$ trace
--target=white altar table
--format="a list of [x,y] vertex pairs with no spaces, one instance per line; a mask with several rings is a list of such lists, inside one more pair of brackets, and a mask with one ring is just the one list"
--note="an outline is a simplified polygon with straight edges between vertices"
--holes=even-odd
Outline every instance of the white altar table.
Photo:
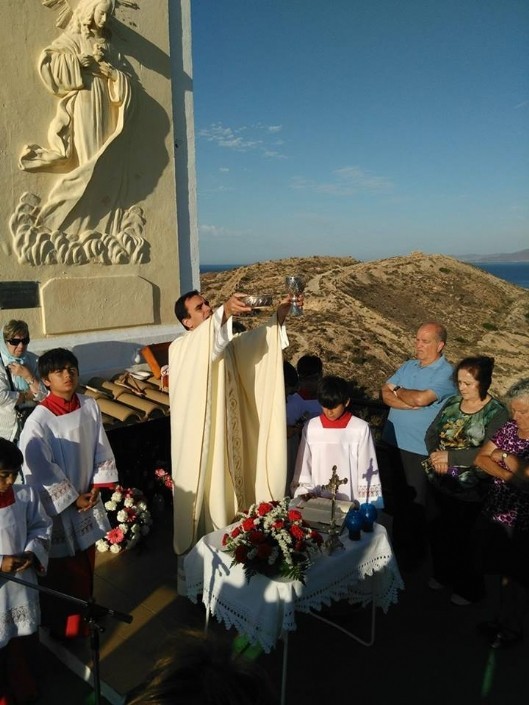
[[[296,629],[295,611],[310,613],[319,618],[314,612],[336,600],[346,599],[366,605],[372,602],[373,616],[371,642],[366,642],[345,631],[348,635],[366,645],[372,645],[374,638],[374,616],[376,607],[381,607],[385,613],[391,604],[397,602],[399,590],[404,586],[384,527],[375,523],[373,533],[363,533],[360,541],[351,541],[345,534],[340,537],[345,547],[329,556],[323,553],[315,558],[306,575],[306,583],[257,575],[247,581],[241,564],[231,567],[232,555],[222,550],[222,540],[225,530],[216,531],[203,537],[187,555],[184,563],[188,597],[196,603],[200,594],[208,614],[212,615],[228,629],[233,627],[253,644],[258,643],[265,652],[270,652],[279,638]],[[339,626],[327,620],[322,620],[334,626]]]

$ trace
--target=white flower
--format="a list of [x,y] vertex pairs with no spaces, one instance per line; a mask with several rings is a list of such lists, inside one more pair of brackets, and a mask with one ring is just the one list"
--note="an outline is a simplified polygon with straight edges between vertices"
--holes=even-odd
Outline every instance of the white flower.
[[147,506],[146,502],[142,501],[141,501],[137,503],[137,506],[140,511],[143,511],[147,510]]
[[115,501],[111,500],[110,500],[106,502],[104,506],[107,511],[114,511],[117,509],[117,505]]
[[122,493],[118,491],[116,491],[112,494],[111,499],[111,501],[118,502],[116,503],[121,502],[122,498]]
[[127,534],[128,530],[129,530],[129,526],[127,524],[123,523],[121,523],[120,525],[119,523],[119,528],[124,532],[122,533]]
[[120,552],[121,550],[121,548],[119,544],[112,544],[110,547],[110,552],[115,553],[115,554]]
[[130,507],[134,506],[134,499],[130,497],[127,497],[124,501],[124,506],[126,507]]
[[121,523],[124,522],[126,522],[128,518],[128,514],[126,511],[122,510],[120,510],[117,514],[117,521]]
[[104,539],[101,539],[96,542],[96,547],[98,551],[102,552],[106,552],[110,549],[107,543]]

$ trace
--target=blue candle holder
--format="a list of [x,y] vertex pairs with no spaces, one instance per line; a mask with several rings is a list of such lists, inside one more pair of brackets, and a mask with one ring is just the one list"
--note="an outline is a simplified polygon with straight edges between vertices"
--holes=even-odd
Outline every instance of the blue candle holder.
[[360,540],[361,536],[361,530],[363,525],[364,519],[359,511],[355,509],[350,509],[347,514],[344,521],[345,525],[348,530],[350,540]]
[[373,525],[376,520],[378,513],[376,508],[373,504],[369,503],[364,503],[360,505],[359,512],[362,518],[362,530],[366,532],[373,532]]

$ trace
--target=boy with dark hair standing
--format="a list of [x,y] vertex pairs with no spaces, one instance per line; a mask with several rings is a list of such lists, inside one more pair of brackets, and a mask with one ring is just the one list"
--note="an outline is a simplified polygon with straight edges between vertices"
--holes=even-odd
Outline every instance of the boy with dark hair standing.
[[364,421],[356,417],[347,409],[350,399],[349,384],[345,379],[335,376],[326,376],[321,380],[318,390],[318,398],[323,410],[321,415],[310,420],[304,427],[298,453],[292,486],[293,496],[309,494],[316,496],[326,496],[322,486],[328,483],[335,465],[339,478],[347,478],[347,484],[342,484],[336,498],[351,501],[356,500],[360,503],[371,502],[383,509],[382,493],[374,444],[369,425]]
[[[113,453],[104,430],[99,409],[94,399],[76,394],[79,373],[77,358],[69,350],[57,348],[44,353],[39,360],[39,374],[50,392],[28,419],[21,436],[20,446],[25,458],[24,473],[28,484],[36,488],[46,511],[53,520],[52,539],[48,575],[43,584],[53,589],[87,600],[92,596],[96,541],[104,536],[110,526],[99,492],[101,487],[111,487],[119,480]],[[85,633],[78,610],[69,603],[43,594],[41,601],[43,613],[43,624],[50,627],[50,634],[59,638],[80,636]]]

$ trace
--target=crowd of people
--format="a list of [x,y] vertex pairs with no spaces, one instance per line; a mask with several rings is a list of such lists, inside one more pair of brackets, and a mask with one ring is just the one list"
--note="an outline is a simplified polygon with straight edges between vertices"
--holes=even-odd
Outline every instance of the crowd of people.
[[[283,355],[288,342],[285,324],[292,300],[284,299],[271,319],[252,331],[235,333],[232,318],[251,310],[239,292],[215,311],[197,290],[177,300],[174,311],[186,330],[169,348],[169,371],[174,499],[174,549],[180,559],[203,534],[232,522],[238,510],[254,502],[290,496],[324,496],[333,465],[344,479],[338,498],[387,508],[392,516],[392,542],[402,571],[413,571],[431,557],[432,572],[428,585],[435,590],[449,588],[452,604],[462,607],[484,598],[486,575],[497,576],[496,612],[478,630],[494,648],[516,645],[522,638],[523,621],[529,606],[529,571],[526,558],[529,547],[529,377],[517,382],[501,400],[491,394],[494,359],[483,355],[468,356],[453,366],[444,356],[448,332],[438,321],[423,322],[415,337],[415,357],[405,363],[381,386],[381,401],[389,410],[381,441],[376,447],[369,423],[351,413],[351,384],[341,377],[325,374],[320,357],[304,354],[294,367]],[[114,486],[119,476],[96,401],[78,393],[79,365],[74,353],[58,347],[37,358],[27,350],[30,338],[26,322],[11,320],[3,328],[0,359],[0,705],[29,702],[38,691],[32,675],[35,636],[40,623],[58,640],[87,635],[79,609],[51,594],[43,595],[8,578],[12,575],[88,601],[92,595],[96,543],[110,528],[100,495],[101,488]],[[179,666],[173,662],[171,683],[180,684]],[[201,659],[212,656],[200,646]]]

